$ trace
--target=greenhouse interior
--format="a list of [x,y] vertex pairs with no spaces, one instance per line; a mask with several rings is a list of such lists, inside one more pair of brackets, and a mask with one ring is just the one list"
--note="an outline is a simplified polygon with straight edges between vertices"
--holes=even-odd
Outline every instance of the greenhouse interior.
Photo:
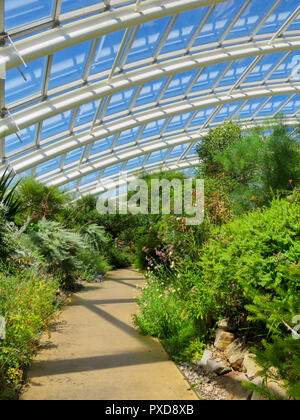
[[[197,415],[199,400],[300,400],[300,2],[295,0],[0,0],[0,400],[84,400],[115,401],[102,406],[104,415]],[[167,406],[156,407],[152,401],[174,401]]]

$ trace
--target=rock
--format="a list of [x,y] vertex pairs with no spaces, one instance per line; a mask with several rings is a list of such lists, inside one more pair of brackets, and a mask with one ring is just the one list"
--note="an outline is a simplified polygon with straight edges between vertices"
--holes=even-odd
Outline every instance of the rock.
[[211,373],[214,373],[218,375],[223,375],[231,371],[231,369],[223,362],[218,362],[215,360],[208,360],[206,367],[206,370]]
[[288,399],[288,397],[285,390],[283,382],[279,383],[269,380],[267,381],[267,386],[270,392],[276,395],[278,398],[283,399]]
[[242,353],[245,355],[247,351],[246,347],[244,346],[244,342],[240,339],[235,339],[225,350],[225,355],[228,360],[235,354],[238,353]]
[[207,363],[212,357],[213,356],[211,351],[207,349],[204,352],[202,357],[200,361],[196,361],[195,363],[198,367],[205,368],[206,368],[207,364]]
[[242,385],[242,381],[249,382],[245,374],[241,373],[233,372],[231,372],[223,376],[218,379],[220,385],[224,387],[231,395],[233,400],[250,400],[252,396],[252,391],[249,390]]
[[234,336],[233,334],[225,331],[221,329],[217,329],[216,333],[214,346],[220,350],[224,350],[233,342],[235,337]]
[[[258,393],[254,391],[252,396],[251,400],[257,401],[266,400],[263,396],[259,395]],[[257,377],[251,382],[257,386],[261,387],[263,382],[263,381],[262,377]]]
[[245,355],[246,355],[247,351],[243,341],[239,339],[235,339],[225,350],[225,355],[227,359],[233,368],[233,369],[238,370],[242,370],[242,367]]
[[251,380],[258,376],[259,372],[263,371],[262,370],[262,368],[257,365],[253,359],[254,357],[255,359],[255,355],[248,353],[244,356],[243,367],[246,373],[247,377]]
[[220,321],[219,321],[218,325],[217,323],[218,328],[223,330],[228,331],[229,325],[229,321],[228,319],[224,319]]
[[233,369],[236,370],[241,370],[244,360],[245,354],[243,353],[238,353],[238,352],[234,354],[229,358],[229,362]]

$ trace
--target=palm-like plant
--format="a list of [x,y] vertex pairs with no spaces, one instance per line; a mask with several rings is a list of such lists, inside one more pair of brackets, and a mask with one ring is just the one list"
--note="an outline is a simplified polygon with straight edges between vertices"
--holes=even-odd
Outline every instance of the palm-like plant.
[[12,171],[7,168],[2,175],[0,179],[0,202],[5,209],[5,218],[10,221],[14,219],[15,215],[22,210],[22,204],[19,198],[16,196],[15,191],[20,181],[16,182],[12,189],[11,187],[16,177],[12,175]]

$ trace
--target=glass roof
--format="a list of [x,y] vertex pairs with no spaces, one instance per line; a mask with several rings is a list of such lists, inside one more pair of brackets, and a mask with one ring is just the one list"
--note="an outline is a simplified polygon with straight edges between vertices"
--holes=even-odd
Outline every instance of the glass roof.
[[133,173],[142,169],[151,170],[162,167],[188,170],[198,164],[195,146],[208,131],[229,119],[245,127],[284,112],[288,126],[296,126],[300,105],[300,0],[157,0],[42,0],[0,0],[0,37],[0,90],[1,112],[0,129],[2,167],[11,166],[20,176],[31,173],[41,181],[81,195],[96,194],[122,172]]

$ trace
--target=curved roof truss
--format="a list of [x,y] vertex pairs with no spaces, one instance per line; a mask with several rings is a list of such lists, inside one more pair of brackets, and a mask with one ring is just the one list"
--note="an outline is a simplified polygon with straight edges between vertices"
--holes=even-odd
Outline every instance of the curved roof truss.
[[[0,0],[0,31],[3,35],[0,50],[0,106],[2,110],[0,123],[1,157],[2,165],[10,164],[18,174],[31,172],[42,182],[63,187],[72,192],[98,194],[117,171],[132,173],[141,169],[153,170],[157,167],[174,165],[186,169],[196,162],[195,145],[209,129],[231,119],[247,127],[282,112],[286,114],[286,124],[296,127],[300,101],[300,7],[297,0],[267,0],[263,4],[257,0],[146,0],[142,1],[112,0],[80,0],[77,9],[70,0],[45,0],[52,7],[49,16],[5,30],[4,9],[7,0]],[[20,89],[20,98],[12,82],[16,82]],[[5,18],[10,13],[7,6]]]

